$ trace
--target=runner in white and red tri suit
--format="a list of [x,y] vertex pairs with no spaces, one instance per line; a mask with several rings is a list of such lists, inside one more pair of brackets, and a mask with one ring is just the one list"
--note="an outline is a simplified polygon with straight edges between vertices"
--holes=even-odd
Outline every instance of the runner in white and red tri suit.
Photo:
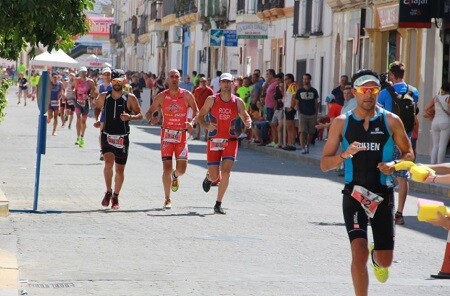
[[[180,74],[178,70],[174,69],[169,71],[168,78],[169,88],[159,93],[154,99],[152,104],[146,114],[146,118],[152,125],[158,123],[158,117],[154,114],[160,107],[163,116],[163,120],[161,132],[161,154],[163,162],[163,174],[162,178],[165,195],[164,209],[171,209],[170,189],[175,193],[179,187],[179,177],[185,173],[187,166],[188,155],[187,132],[191,133],[198,113],[198,109],[194,97],[190,91],[179,88],[180,78]],[[192,120],[188,122],[188,107],[193,109]],[[175,155],[176,161],[176,168],[173,170],[172,156]]]
[[[251,127],[251,119],[245,108],[245,104],[243,100],[231,93],[233,77],[230,73],[223,73],[220,77],[220,92],[208,97],[198,116],[198,122],[208,130],[207,153],[207,157],[208,173],[202,184],[204,192],[208,192],[213,182],[219,182],[216,203],[214,207],[214,213],[219,214],[226,214],[221,205],[223,198],[228,186],[230,174],[236,158],[238,149],[238,134],[236,130],[236,120],[239,116],[247,129]],[[205,117],[207,114],[209,118],[209,123],[206,123]]]

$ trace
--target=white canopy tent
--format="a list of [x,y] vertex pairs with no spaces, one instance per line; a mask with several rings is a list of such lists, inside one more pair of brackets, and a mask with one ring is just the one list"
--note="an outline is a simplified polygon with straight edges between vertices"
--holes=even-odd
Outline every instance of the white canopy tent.
[[62,50],[57,50],[53,49],[50,53],[46,51],[43,53],[38,55],[29,62],[33,66],[45,66],[62,67],[73,68],[79,66],[79,62],[69,56]]
[[94,54],[90,54],[92,55],[83,55],[77,58],[77,62],[78,61],[80,66],[85,66],[89,68],[96,68],[111,67],[111,63],[108,62],[108,60],[102,57],[99,57]]

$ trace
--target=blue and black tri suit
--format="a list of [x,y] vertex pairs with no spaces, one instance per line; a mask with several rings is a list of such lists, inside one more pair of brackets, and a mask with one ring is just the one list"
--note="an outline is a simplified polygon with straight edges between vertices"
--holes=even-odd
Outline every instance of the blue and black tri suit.
[[364,119],[358,118],[352,111],[346,112],[346,120],[342,135],[343,137],[341,144],[344,152],[350,144],[356,141],[364,145],[366,149],[357,153],[351,158],[345,160],[345,186],[343,192],[343,210],[345,222],[350,241],[359,238],[363,238],[367,239],[367,233],[368,217],[361,205],[358,201],[351,196],[354,185],[359,185],[384,198],[371,221],[372,228],[375,245],[375,249],[384,250],[392,250],[394,246],[394,229],[393,210],[394,206],[393,187],[393,181],[392,176],[383,174],[377,167],[380,162],[389,162],[393,160],[393,152],[395,144],[387,122],[385,109],[377,108],[377,112],[375,116],[370,119],[369,126],[366,131],[364,127]]

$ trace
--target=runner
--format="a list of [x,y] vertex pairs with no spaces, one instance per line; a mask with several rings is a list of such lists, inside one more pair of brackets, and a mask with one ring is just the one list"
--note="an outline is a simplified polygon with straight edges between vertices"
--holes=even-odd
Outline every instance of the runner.
[[[380,91],[381,87],[378,75],[370,70],[361,70],[354,74],[352,78],[353,93],[357,103],[355,109],[336,117],[331,124],[329,135],[323,150],[321,162],[321,170],[326,171],[334,169],[345,161],[345,186],[343,192],[343,213],[351,248],[352,259],[351,268],[354,290],[356,295],[368,295],[368,289],[369,279],[367,269],[367,261],[370,256],[375,275],[378,281],[383,283],[387,281],[389,275],[388,268],[392,263],[394,246],[394,220],[393,211],[394,207],[393,180],[394,165],[393,156],[394,145],[398,146],[401,152],[401,160],[413,160],[414,156],[410,142],[399,117],[377,106],[377,95]],[[374,244],[370,244],[368,252],[368,241],[367,228],[369,219],[372,229]],[[343,152],[336,154],[341,144]]]
[[58,122],[58,118],[60,106],[60,102],[63,91],[62,83],[58,80],[58,76],[56,73],[52,73],[51,78],[51,94],[50,101],[48,107],[48,113],[47,124],[49,124],[53,117],[53,126],[52,135],[55,136],[57,135],[56,130]]
[[[207,157],[208,173],[202,184],[204,192],[208,192],[213,182],[219,182],[216,203],[214,207],[214,213],[221,214],[226,214],[221,205],[223,198],[228,186],[230,174],[236,158],[238,149],[237,133],[235,123],[239,116],[247,129],[251,128],[251,120],[249,115],[245,109],[245,104],[243,100],[231,93],[231,85],[234,77],[229,73],[223,73],[220,77],[220,93],[208,97],[203,107],[200,111],[198,118],[199,123],[207,129],[209,133],[209,139],[207,142]],[[211,123],[206,123],[205,118],[208,114]]]
[[[98,94],[109,91],[112,91],[111,76],[112,70],[108,67],[107,67],[102,70],[102,83],[98,86],[97,91]],[[102,111],[100,117],[100,122],[104,124],[104,111]],[[101,150],[102,127],[100,127],[100,133],[99,137],[100,149]],[[100,160],[103,161],[104,159],[102,152],[100,150]]]
[[18,95],[18,103],[16,104],[20,104],[22,95],[23,95],[24,101],[24,106],[26,106],[27,101],[26,103],[28,92],[28,80],[25,78],[23,73],[19,73],[18,84],[19,88]]
[[65,121],[69,121],[68,125],[68,129],[71,129],[71,125],[73,121],[73,115],[75,108],[75,96],[74,89],[75,79],[75,75],[74,73],[70,73],[68,79],[68,81],[65,81],[65,85],[64,87],[65,91],[66,103],[67,104],[66,108]]
[[[133,94],[123,92],[124,85],[123,81],[125,74],[123,70],[115,69],[112,75],[112,83],[113,87],[112,91],[103,92],[97,97],[95,105],[95,118],[99,117],[100,113],[104,112],[104,120],[101,140],[102,152],[104,156],[104,178],[106,187],[106,191],[102,202],[102,206],[107,207],[111,204],[111,209],[119,209],[119,196],[124,180],[124,171],[128,156],[129,148],[129,132],[130,134],[129,120],[142,120],[142,115],[140,106],[136,98]],[[113,168],[115,168],[114,187],[114,192],[112,188]],[[93,126],[99,128],[101,124],[98,120]]]
[[77,130],[77,139],[74,145],[78,145],[81,149],[85,145],[84,138],[86,127],[86,121],[88,116],[89,110],[89,97],[95,97],[96,90],[94,81],[87,78],[87,68],[82,66],[79,70],[79,77],[75,83],[75,94],[76,100],[75,107],[75,111],[77,118],[76,128]]
[[[173,69],[168,72],[168,80],[169,88],[159,93],[154,97],[153,102],[146,114],[146,118],[152,125],[157,124],[158,118],[153,115],[161,108],[163,119],[161,134],[161,153],[163,164],[163,174],[162,178],[165,196],[165,199],[163,208],[170,209],[171,205],[170,190],[176,192],[179,188],[179,177],[185,173],[187,167],[188,153],[188,149],[186,131],[192,133],[193,127],[198,113],[198,109],[194,97],[191,92],[180,88],[179,86],[180,80],[180,74],[178,70]],[[188,109],[190,106],[193,110],[192,117],[192,121],[187,121]],[[176,168],[173,170],[172,158],[175,154],[176,162]]]

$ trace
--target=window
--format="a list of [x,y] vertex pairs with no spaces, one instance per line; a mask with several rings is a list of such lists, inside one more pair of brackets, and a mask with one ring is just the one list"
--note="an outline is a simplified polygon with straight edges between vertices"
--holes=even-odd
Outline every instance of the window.
[[294,13],[293,36],[308,37],[311,35],[323,35],[322,28],[323,1],[323,0],[296,0],[294,4]]

